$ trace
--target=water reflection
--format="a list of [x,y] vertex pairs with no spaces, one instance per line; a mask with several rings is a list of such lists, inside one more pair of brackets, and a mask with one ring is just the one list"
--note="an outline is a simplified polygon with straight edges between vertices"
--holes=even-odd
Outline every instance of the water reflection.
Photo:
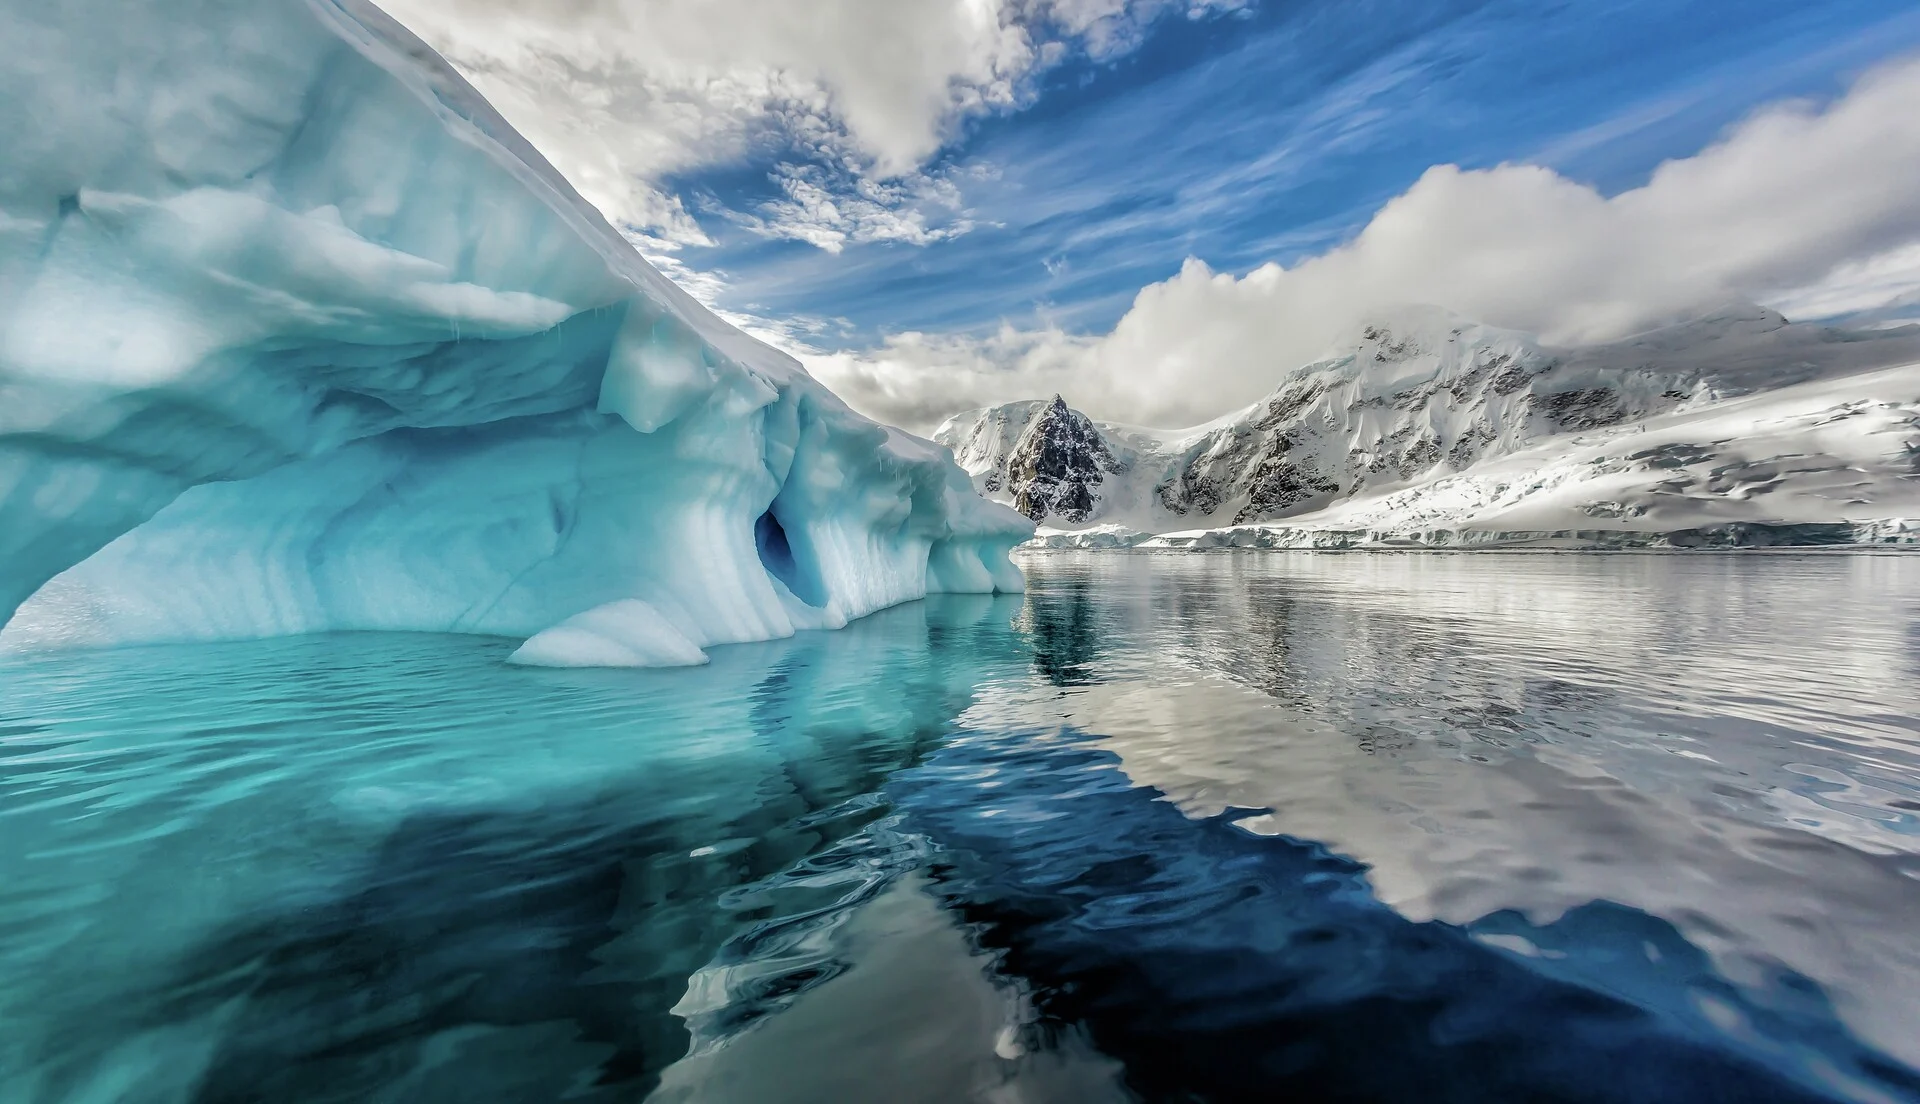
[[1032,560],[1025,599],[948,598],[899,608],[837,632],[717,651],[711,667],[670,673],[509,669],[502,641],[362,636],[15,659],[0,667],[0,1101],[696,1101],[1491,1100],[1920,1100],[1920,945],[1907,920],[1920,906],[1919,559],[1866,556],[1048,555]]
[[[821,912],[847,914],[904,866],[854,862],[833,879],[820,872],[887,813],[872,798],[884,778],[932,747],[997,663],[1019,670],[1006,625],[1017,605],[957,597],[889,611],[850,631],[722,652],[711,667],[687,672],[525,672],[503,665],[505,644],[460,638],[370,635],[42,658],[6,669],[4,759],[4,950],[0,950],[0,1099],[246,1101],[636,1099],[689,1047],[688,1019],[674,1014],[691,978],[745,931],[769,946],[768,931]],[[761,988],[794,991],[835,976],[831,946]]]
[[1268,1100],[1278,1091],[1314,1100],[1810,1101],[1888,1091],[1920,1093],[1920,1079],[1883,1060],[1839,1025],[1818,986],[1787,973],[1759,992],[1731,985],[1669,922],[1608,902],[1590,902],[1544,925],[1505,911],[1464,926],[1409,921],[1373,897],[1362,865],[1304,841],[1251,834],[1237,824],[1247,809],[1193,821],[1122,775],[1114,756],[1064,733],[1050,742],[1036,734],[963,740],[895,781],[896,798],[944,849],[939,870],[950,900],[1019,975],[1042,981],[1040,1008],[1057,1022],[1089,1025],[1094,1044],[1124,1059],[1131,1084],[1150,1099]]
[[[1197,819],[1234,807],[1271,810],[1240,822],[1253,831],[1315,841],[1366,864],[1371,890],[1405,917],[1468,926],[1505,911],[1542,925],[1599,900],[1667,919],[1727,977],[1758,991],[1785,977],[1813,978],[1832,993],[1848,1029],[1910,1063],[1920,1058],[1920,946],[1906,921],[1920,901],[1911,804],[1920,780],[1910,626],[1920,602],[1920,563],[1889,557],[1048,556],[1029,566],[1040,591],[1062,575],[1101,599],[1109,638],[1126,640],[1058,710],[1060,721],[1097,740],[1135,787],[1152,787]],[[999,724],[1033,718],[1031,703],[988,705]]]

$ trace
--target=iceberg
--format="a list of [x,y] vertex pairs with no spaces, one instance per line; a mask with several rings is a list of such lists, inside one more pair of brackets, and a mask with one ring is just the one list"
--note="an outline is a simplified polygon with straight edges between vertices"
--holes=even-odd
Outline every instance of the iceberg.
[[786,356],[727,325],[657,271],[436,53],[366,0],[74,0],[52,6],[0,0],[0,34],[12,55],[0,78],[0,644],[3,648],[247,638],[337,630],[455,631],[529,638],[517,659],[531,663],[643,665],[701,663],[705,646],[825,628],[928,593],[1016,591],[1023,582],[1007,552],[1033,532],[1027,519],[979,497],[944,447],[858,416]]

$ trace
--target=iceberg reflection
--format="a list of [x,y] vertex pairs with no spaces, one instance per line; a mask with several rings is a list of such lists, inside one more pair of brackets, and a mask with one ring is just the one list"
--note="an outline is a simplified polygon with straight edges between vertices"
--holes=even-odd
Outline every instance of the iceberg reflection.
[[489,1100],[824,1101],[1360,1100],[1781,1101],[1919,1099],[1920,964],[1906,921],[1919,903],[1911,611],[1920,605],[1920,561],[1846,558],[1675,559],[1044,556],[1030,562],[1026,597],[946,596],[882,612],[841,631],[713,650],[710,666],[667,672],[509,667],[507,639],[369,634],[6,659],[0,672],[0,1101]]

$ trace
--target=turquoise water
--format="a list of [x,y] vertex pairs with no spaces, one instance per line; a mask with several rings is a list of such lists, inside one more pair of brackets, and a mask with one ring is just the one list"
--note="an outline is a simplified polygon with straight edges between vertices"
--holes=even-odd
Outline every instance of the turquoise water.
[[0,659],[0,1101],[1043,1100],[1914,1100],[1920,1098],[1920,558],[1859,555],[1065,555],[1031,557],[1026,597],[934,599],[786,642],[719,648],[705,669],[646,672],[528,670],[505,665],[511,641],[375,634]]

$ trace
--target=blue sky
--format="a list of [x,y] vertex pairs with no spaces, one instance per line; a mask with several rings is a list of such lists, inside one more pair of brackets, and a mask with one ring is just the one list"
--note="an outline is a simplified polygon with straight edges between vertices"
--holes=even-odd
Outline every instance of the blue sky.
[[752,316],[838,320],[815,344],[860,347],[893,330],[981,331],[1005,322],[1096,332],[1112,327],[1142,286],[1172,276],[1190,255],[1228,272],[1317,253],[1353,234],[1377,208],[1439,162],[1479,168],[1513,160],[1543,164],[1610,194],[1639,185],[1662,159],[1692,154],[1758,105],[1789,96],[1832,97],[1872,64],[1920,49],[1920,6],[1865,0],[1539,2],[1535,0],[1265,0],[1239,12],[1157,20],[1138,50],[1102,64],[1082,55],[1045,73],[1026,106],[972,120],[926,167],[956,188],[968,231],[926,244],[851,242],[833,254],[799,241],[770,239],[726,217],[780,197],[774,166],[796,161],[792,148],[761,148],[753,158],[664,178],[715,244],[682,252],[685,265],[723,274],[717,305]]
[[1888,322],[1920,310],[1920,0],[578,0],[535,8],[525,0],[387,0],[387,5],[444,53],[666,274],[747,329],[785,347],[852,404],[879,419],[923,430],[964,408],[1061,391],[1102,417],[1166,426],[1202,421],[1259,397],[1379,312],[1418,302],[1557,342],[1608,341],[1733,300],[1757,300],[1798,318]]

